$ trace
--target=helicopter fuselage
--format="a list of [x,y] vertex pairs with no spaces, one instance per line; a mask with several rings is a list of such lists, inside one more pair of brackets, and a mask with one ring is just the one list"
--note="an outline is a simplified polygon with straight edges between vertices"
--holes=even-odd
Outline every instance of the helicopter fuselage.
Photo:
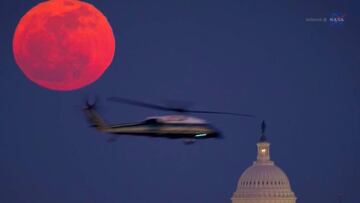
[[85,113],[92,126],[102,132],[114,134],[119,134],[140,136],[159,137],[174,139],[186,138],[187,139],[199,139],[216,138],[220,138],[220,132],[213,127],[205,121],[199,118],[181,115],[175,115],[163,116],[151,117],[141,122],[128,124],[123,124],[109,125],[105,123],[94,109],[85,109]]
[[104,132],[116,134],[128,134],[148,136],[155,137],[163,137],[175,139],[178,138],[193,138],[197,139],[206,138],[214,138],[219,136],[219,133],[211,127],[207,125],[201,124],[151,124],[141,123],[137,124],[127,125],[129,124],[121,125],[117,125],[111,126],[107,128],[99,129]]

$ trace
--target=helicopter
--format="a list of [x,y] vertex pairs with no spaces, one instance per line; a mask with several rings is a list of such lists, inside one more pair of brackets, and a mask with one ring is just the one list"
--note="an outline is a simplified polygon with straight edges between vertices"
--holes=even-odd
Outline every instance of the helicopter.
[[115,135],[108,140],[108,142],[116,141],[117,137],[116,135],[128,135],[139,136],[156,137],[174,139],[185,139],[185,144],[191,144],[195,142],[195,140],[201,139],[218,138],[222,138],[221,132],[205,120],[197,117],[185,115],[189,113],[206,114],[215,114],[248,117],[254,117],[250,114],[242,114],[226,112],[214,111],[193,110],[189,109],[168,107],[134,100],[118,97],[109,97],[108,101],[132,105],[164,111],[177,113],[172,115],[158,116],[152,116],[138,122],[133,123],[109,124],[104,121],[96,109],[96,102],[90,104],[88,100],[84,109],[83,109],[86,116],[92,127],[94,127],[101,132],[108,133]]

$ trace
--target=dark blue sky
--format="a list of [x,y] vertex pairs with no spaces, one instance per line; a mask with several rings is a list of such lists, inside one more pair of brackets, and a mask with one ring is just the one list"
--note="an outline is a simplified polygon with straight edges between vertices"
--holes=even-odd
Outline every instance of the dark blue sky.
[[[169,0],[107,1],[90,1],[106,15],[113,28],[116,39],[116,53],[112,65],[97,82],[81,90],[70,92],[57,92],[44,89],[28,81],[16,65],[12,53],[12,38],[17,22],[26,11],[39,2],[14,0],[0,2],[0,66],[1,114],[0,133],[0,202],[9,203],[119,203],[166,203],[227,203],[235,190],[239,176],[252,162],[256,156],[255,144],[260,135],[260,118],[268,121],[268,137],[272,144],[272,158],[288,174],[299,203],[337,203],[337,194],[342,192],[344,201],[351,203],[360,202],[359,192],[360,172],[360,38],[360,24],[359,3],[355,1],[298,1],[280,0],[276,2],[253,0],[216,1],[212,0],[174,1]],[[203,141],[191,146],[184,145],[180,141],[123,136],[113,145],[106,142],[108,136],[88,128],[81,111],[74,106],[81,105],[86,95],[99,95],[102,99],[111,96],[122,96],[157,103],[167,100],[182,100],[195,102],[194,108],[249,113],[257,115],[259,119],[247,119],[210,115],[201,116],[222,130],[226,139]],[[129,106],[109,103],[103,100],[101,104],[103,115],[111,122],[123,122],[140,120],[145,117],[165,113]],[[334,12],[346,13],[345,22],[341,25],[331,25],[327,23],[305,22],[306,17],[328,17]]]

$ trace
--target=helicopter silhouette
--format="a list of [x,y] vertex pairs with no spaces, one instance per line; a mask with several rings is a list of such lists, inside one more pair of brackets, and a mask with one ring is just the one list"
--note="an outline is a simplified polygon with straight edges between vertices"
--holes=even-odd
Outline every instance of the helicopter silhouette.
[[[86,116],[92,127],[94,127],[101,132],[117,135],[148,136],[146,137],[157,137],[173,139],[185,139],[185,144],[191,144],[200,139],[222,138],[221,132],[205,120],[197,117],[185,115],[189,113],[204,114],[210,114],[227,115],[245,117],[255,117],[250,114],[241,114],[228,112],[214,111],[194,110],[182,108],[168,107],[124,98],[118,97],[109,97],[108,101],[138,106],[141,107],[154,109],[164,111],[173,112],[176,114],[161,116],[152,116],[138,122],[132,123],[109,124],[104,121],[96,109],[96,102],[90,104],[88,100],[84,109],[83,109]],[[116,137],[112,136],[108,141],[111,142],[116,141]]]

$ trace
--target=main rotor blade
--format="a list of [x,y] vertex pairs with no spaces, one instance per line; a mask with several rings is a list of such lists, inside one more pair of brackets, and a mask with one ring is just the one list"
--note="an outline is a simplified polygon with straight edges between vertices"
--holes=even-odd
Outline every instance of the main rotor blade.
[[117,97],[111,97],[107,99],[110,101],[124,103],[132,105],[134,105],[149,108],[161,110],[166,111],[174,111],[174,109],[158,105],[148,103],[134,100],[128,99]]
[[242,114],[236,113],[226,112],[214,111],[210,111],[194,110],[184,110],[184,112],[193,113],[211,114],[215,114],[228,115],[236,116],[247,117],[254,117],[253,115],[249,114]]
[[182,108],[175,108],[162,106],[149,103],[145,102],[138,101],[124,98],[118,97],[111,97],[107,99],[110,101],[124,103],[132,105],[134,105],[149,108],[166,111],[169,111],[181,113],[193,113],[212,114],[217,114],[228,115],[246,117],[254,117],[253,115],[249,114],[243,114],[227,112],[213,111],[193,110],[189,110]]

